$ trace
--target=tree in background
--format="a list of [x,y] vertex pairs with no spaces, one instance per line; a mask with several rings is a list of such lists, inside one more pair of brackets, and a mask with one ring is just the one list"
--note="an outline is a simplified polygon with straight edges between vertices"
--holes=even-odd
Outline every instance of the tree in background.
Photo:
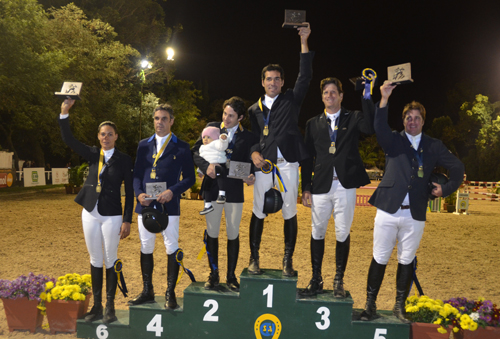
[[463,137],[468,139],[470,143],[474,143],[468,154],[463,160],[466,166],[466,172],[469,180],[494,181],[498,181],[500,177],[500,157],[498,157],[500,150],[500,102],[490,103],[488,97],[480,94],[478,94],[473,102],[464,102],[460,108],[461,124],[465,128],[468,124],[468,135]]
[[70,60],[64,52],[57,49],[51,48],[46,28],[48,23],[48,17],[39,4],[34,0],[1,0],[0,5],[0,69],[0,142],[8,149],[13,152],[16,168],[19,160],[19,152],[30,152],[31,158],[39,165],[44,166],[44,147],[49,143],[53,130],[54,88],[61,87],[60,74],[63,69],[69,66]]

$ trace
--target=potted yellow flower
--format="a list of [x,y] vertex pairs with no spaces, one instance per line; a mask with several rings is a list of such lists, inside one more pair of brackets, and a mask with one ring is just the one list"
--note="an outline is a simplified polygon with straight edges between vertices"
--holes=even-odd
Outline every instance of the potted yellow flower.
[[51,282],[46,284],[46,291],[40,295],[41,299],[45,302],[47,316],[51,333],[62,332],[76,332],[76,320],[84,315],[87,311],[90,299],[91,291],[91,277],[89,274],[81,275],[75,273],[71,274],[67,274],[58,278],[55,284]]
[[477,323],[472,320],[468,315],[463,315],[453,306],[438,299],[434,300],[425,295],[420,297],[414,296],[408,297],[406,301],[406,312],[408,317],[412,322],[411,326],[412,338],[426,339],[435,338],[448,338],[450,328],[455,334],[461,330],[466,330],[473,331],[477,329]]

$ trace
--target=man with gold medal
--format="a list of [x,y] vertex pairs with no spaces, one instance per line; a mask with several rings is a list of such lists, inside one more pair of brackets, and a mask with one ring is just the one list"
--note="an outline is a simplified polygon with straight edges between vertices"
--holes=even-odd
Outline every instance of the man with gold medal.
[[363,96],[361,103],[363,111],[351,111],[342,107],[343,91],[341,82],[336,78],[327,78],[322,80],[320,86],[322,98],[325,108],[323,112],[309,120],[306,125],[305,143],[311,157],[302,163],[302,201],[304,206],[311,208],[312,218],[311,250],[312,278],[308,286],[301,294],[311,296],[323,292],[322,264],[325,247],[325,236],[332,213],[335,223],[336,242],[335,277],[333,283],[334,296],[341,298],[346,297],[343,281],[349,254],[350,244],[350,230],[353,219],[356,200],[356,188],[369,184],[370,180],[365,170],[358,148],[360,134],[374,134],[373,123],[375,107],[371,98]]
[[264,194],[275,185],[277,175],[265,171],[269,161],[278,167],[285,190],[281,193],[283,201],[282,213],[284,220],[285,247],[283,262],[283,276],[296,276],[292,263],[292,259],[297,236],[297,202],[299,175],[298,170],[300,161],[305,160],[308,156],[298,124],[298,120],[302,103],[308,90],[312,75],[312,61],[314,53],[309,51],[308,40],[311,31],[308,22],[306,27],[297,28],[301,45],[299,74],[293,89],[288,89],[282,93],[282,88],[284,84],[284,70],[278,65],[273,63],[263,68],[261,75],[262,83],[265,93],[256,103],[249,108],[249,115],[252,126],[252,131],[260,141],[251,148],[251,158],[257,169],[254,190],[253,212],[250,224],[250,242],[251,256],[248,270],[249,274],[260,274],[259,259],[259,251],[265,216],[264,210]]
[[[162,233],[168,257],[166,298],[165,307],[172,309],[177,307],[175,288],[179,271],[179,265],[176,255],[178,250],[180,207],[180,195],[191,187],[195,181],[194,165],[189,145],[175,136],[171,130],[174,123],[174,113],[172,107],[167,104],[156,106],[154,113],[154,120],[155,134],[149,138],[139,141],[134,170],[133,186],[138,202],[135,210],[138,214],[138,225],[141,244],[141,253],[140,260],[143,283],[143,291],[135,298],[129,301],[129,305],[136,305],[155,302],[155,296],[152,281],[153,267],[154,269],[153,253],[155,245],[156,234],[150,232],[144,227],[141,212],[144,207],[149,206],[168,213],[168,226]],[[156,183],[167,188],[154,197],[147,193],[147,186],[152,183]]]
[[405,317],[405,302],[412,284],[413,270],[413,261],[424,232],[429,193],[429,180],[435,167],[440,166],[449,171],[449,181],[445,184],[434,183],[431,192],[436,197],[447,196],[459,188],[464,174],[464,165],[457,157],[453,155],[441,141],[427,136],[422,130],[426,117],[426,110],[421,103],[413,101],[404,107],[402,115],[404,130],[400,132],[392,131],[388,123],[388,99],[396,86],[387,80],[380,89],[382,98],[375,112],[374,127],[378,142],[386,154],[386,165],[384,177],[369,201],[377,210],[374,226],[373,256],[368,273],[366,309],[361,313],[361,320],[371,320],[376,318],[376,300],[385,272],[386,266],[397,243],[396,301],[393,310],[394,315],[403,322],[410,322]]

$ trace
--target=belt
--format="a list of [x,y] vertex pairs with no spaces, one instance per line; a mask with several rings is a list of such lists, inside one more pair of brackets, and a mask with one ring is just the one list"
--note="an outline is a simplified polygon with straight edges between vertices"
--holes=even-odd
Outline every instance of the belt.
[[337,176],[336,176],[334,176],[332,180],[334,181],[339,179],[338,178]]
[[400,209],[402,210],[409,209],[410,209],[410,205],[401,205]]
[[285,158],[277,158],[277,164],[281,164],[285,162]]

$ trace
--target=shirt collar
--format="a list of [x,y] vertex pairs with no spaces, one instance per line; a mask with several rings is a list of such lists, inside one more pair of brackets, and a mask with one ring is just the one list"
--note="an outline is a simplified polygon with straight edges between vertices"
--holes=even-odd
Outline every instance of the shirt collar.
[[417,150],[421,140],[422,134],[422,133],[419,134],[415,136],[413,136],[409,134],[405,131],[406,136],[407,134],[408,139],[412,145],[415,150]]

